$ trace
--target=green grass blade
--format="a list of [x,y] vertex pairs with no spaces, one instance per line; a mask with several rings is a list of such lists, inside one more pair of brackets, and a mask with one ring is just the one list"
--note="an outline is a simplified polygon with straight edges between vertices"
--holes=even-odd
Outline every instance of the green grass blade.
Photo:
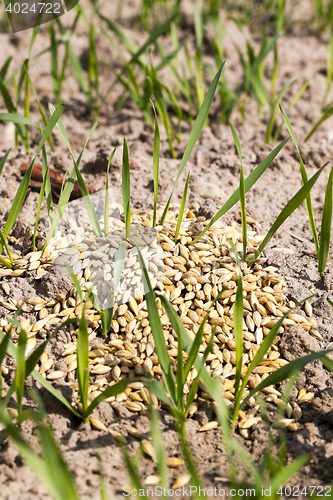
[[[2,231],[0,229],[0,240],[2,245],[6,247],[5,248],[6,250],[11,264],[8,263],[4,265],[9,268],[13,267],[13,260],[8,246],[5,238]],[[7,262],[6,260],[5,262]]]
[[270,485],[272,495],[275,495],[280,487],[285,484],[286,484],[289,479],[298,472],[309,462],[311,458],[311,454],[304,454],[294,460],[291,464],[281,468],[270,481],[269,487]]
[[327,78],[326,89],[323,102],[323,108],[326,104],[326,103],[329,92],[331,86],[333,74],[333,26],[332,24],[331,30],[331,34],[329,44],[327,63]]
[[[1,176],[4,166],[7,160],[9,154],[12,148],[9,148],[5,155],[1,158],[0,165],[0,176]],[[1,116],[0,118],[1,120]]]
[[137,249],[141,267],[145,293],[145,297],[147,304],[149,319],[155,346],[158,356],[162,372],[163,378],[173,403],[175,404],[177,399],[176,396],[176,387],[171,364],[166,345],[163,330],[158,311],[157,305],[155,299],[154,292],[151,285],[146,267],[143,258],[139,249]]
[[[159,422],[158,412],[151,404],[149,408],[152,442],[153,448],[154,448],[157,461],[157,466],[160,478],[161,478],[161,487],[167,489],[168,487],[167,471],[165,451],[163,444],[163,435],[160,428]],[[164,494],[163,497],[167,498]]]
[[198,472],[190,450],[188,445],[186,441],[183,436],[179,435],[180,442],[184,456],[186,464],[187,469],[192,477],[190,482],[192,486],[193,493],[193,497],[199,500],[203,499],[207,499],[203,486],[199,478]]
[[213,82],[212,82],[201,106],[194,124],[190,134],[188,142],[183,156],[181,162],[176,178],[171,194],[169,198],[161,219],[159,224],[163,225],[166,216],[177,184],[180,176],[196,143],[208,116],[219,80],[224,66],[224,62],[215,76]]
[[96,212],[89,192],[79,169],[76,162],[74,160],[74,164],[76,172],[77,179],[79,186],[89,218],[91,224],[94,232],[97,237],[101,237],[102,233]]
[[160,134],[158,122],[155,108],[151,100],[151,102],[155,116],[154,138],[153,155],[153,169],[154,191],[153,226],[154,228],[156,225],[156,218],[157,204],[158,190],[159,168],[160,142]]
[[[124,444],[120,439],[117,439],[119,445],[120,445],[123,455],[127,471],[132,485],[124,487],[123,491],[125,492],[123,496],[130,496],[130,493],[133,488],[138,492],[140,492],[140,495],[143,500],[149,500],[145,493],[145,489],[141,482],[139,475],[136,469],[136,465],[135,460],[131,459],[126,446]],[[141,455],[142,451],[142,446],[139,450]]]
[[51,479],[57,500],[62,500],[66,497],[66,500],[80,500],[70,472],[66,463],[61,453],[49,428],[45,426],[39,426],[39,433],[40,443],[42,448],[44,460],[47,465],[49,477]]
[[98,64],[97,56],[95,48],[96,43],[94,25],[91,21],[89,32],[89,48],[88,69],[89,83],[90,91],[92,102],[92,110],[96,116],[98,112],[99,83]]
[[[2,95],[7,109],[10,114],[17,114],[17,110],[13,103],[9,93],[0,75],[0,91]],[[18,134],[24,144],[26,139],[25,134],[23,128],[20,123],[15,123],[15,127]]]
[[113,317],[114,306],[116,291],[119,285],[125,262],[126,256],[126,243],[124,242],[120,244],[115,257],[114,268],[114,281],[113,286],[114,286],[111,303],[111,306],[104,311],[100,311],[101,317],[103,321],[103,334],[107,334],[110,330]]
[[[245,187],[245,192],[248,192],[249,190],[257,181],[269,166],[277,155],[285,145],[290,139],[290,137],[281,142],[256,168],[244,181]],[[211,226],[213,224],[232,208],[240,199],[240,192],[239,187],[230,197],[205,228],[197,237],[191,244],[196,243],[205,233]]]
[[234,321],[234,333],[236,353],[236,366],[235,389],[235,401],[237,396],[240,386],[242,367],[243,345],[243,336],[242,332],[243,328],[243,292],[242,279],[241,274],[238,279],[233,321]]
[[[65,398],[48,382],[37,372],[34,368],[40,356],[44,350],[48,342],[56,335],[58,331],[66,326],[77,322],[77,319],[69,319],[57,327],[51,336],[40,346],[32,353],[26,361],[25,374],[26,379],[31,373],[35,379],[42,383],[45,387],[50,392],[57,398],[69,409],[77,416],[79,415],[71,406]],[[6,407],[10,399],[15,390],[16,378],[15,378],[8,391],[5,398],[4,403]],[[8,351],[12,356],[16,356],[16,349],[11,342],[8,347]],[[9,319],[10,323],[19,328],[21,328],[20,322],[15,319]],[[0,340],[3,334],[3,333],[0,329]]]
[[52,80],[55,97],[57,104],[61,103],[60,102],[60,87],[59,83],[58,64],[58,46],[56,40],[55,30],[53,24],[51,24],[50,31],[50,40],[51,62],[51,70]]
[[301,371],[307,364],[333,351],[333,349],[329,349],[318,352],[313,353],[296,359],[283,366],[276,371],[272,373],[255,388],[251,391],[249,395],[242,401],[241,407],[243,407],[252,396],[266,387],[277,384],[285,380],[291,376],[297,371]]
[[[53,217],[52,223],[49,231],[45,245],[45,247],[51,237],[52,238],[59,222],[64,212],[71,195],[77,175],[77,173],[84,151],[93,132],[99,124],[96,122],[89,133],[84,146],[76,162],[75,161],[73,152],[65,129],[60,119],[57,122],[57,126],[70,152],[74,164],[73,168],[63,189],[59,198],[57,209]],[[91,221],[93,220],[96,231],[101,233],[98,221],[96,222],[94,218],[96,215],[90,196],[84,197],[84,202],[86,207],[88,206],[91,211]],[[49,109],[52,115],[55,113],[55,107],[49,102]],[[84,190],[84,180],[81,184]]]
[[332,199],[333,177],[333,167],[331,169],[326,189],[323,211],[320,238],[319,246],[318,263],[318,270],[322,279],[324,273],[328,256],[330,243],[331,234],[332,216]]
[[33,46],[40,28],[40,25],[42,20],[43,12],[43,8],[38,14],[37,18],[36,19],[35,26],[34,26],[32,35],[29,47],[29,58],[30,58]]
[[59,477],[53,471],[58,469],[50,470],[49,465],[45,460],[45,459],[36,454],[36,451],[31,449],[29,445],[24,440],[18,428],[11,421],[9,415],[0,407],[0,420],[6,426],[6,431],[11,438],[18,449],[23,459],[31,468],[46,487],[47,489],[56,500],[62,500],[65,498],[69,500],[78,500],[78,497],[72,496],[69,493],[68,496],[62,497],[58,495],[56,483]]
[[235,422],[238,415],[238,411],[239,409],[242,396],[249,378],[254,369],[255,369],[262,360],[264,356],[273,342],[278,332],[278,331],[284,320],[288,315],[290,311],[289,311],[283,315],[271,329],[267,336],[265,337],[248,368],[245,375],[243,379],[242,385],[240,389],[235,397],[233,417],[233,421]]
[[[24,113],[26,118],[29,118],[30,112],[30,92],[29,81],[26,75],[25,81],[25,85],[24,106]],[[29,134],[29,128],[30,127],[26,126],[26,147],[28,155],[30,151]],[[27,76],[28,72],[29,59],[27,59],[23,66],[25,70]]]
[[115,396],[125,391],[128,385],[132,382],[138,381],[138,378],[134,378],[130,379],[125,379],[120,381],[104,390],[101,394],[94,399],[85,410],[83,414],[83,419],[87,419],[93,410],[102,402],[106,399],[110,397]]
[[[36,90],[28,71],[26,69],[26,77],[28,80],[31,88],[34,94],[37,104],[40,113],[45,127],[47,124],[47,119],[44,110],[42,106]],[[48,137],[48,142],[52,150],[54,150],[54,145],[52,140],[52,136],[50,135],[49,139]]]
[[[182,339],[183,347],[186,352],[190,356],[193,344],[181,320],[171,305],[164,296],[160,296],[164,308],[174,330],[180,332]],[[221,389],[217,381],[211,378],[204,365],[204,360],[197,355],[193,363],[198,372],[201,373],[201,377],[208,391],[212,395],[214,399],[218,398],[221,391]],[[226,425],[226,421],[229,420],[229,412],[222,398],[219,399],[225,433],[229,429]]]
[[300,72],[298,72],[290,78],[286,84],[284,85],[279,94],[274,104],[268,124],[266,132],[266,143],[269,144],[271,136],[272,136],[273,127],[275,122],[277,112],[281,101],[284,95],[290,86],[300,74]]
[[[280,104],[280,110],[283,120],[287,127],[288,131],[292,138],[296,148],[299,158],[300,165],[301,169],[301,173],[303,185],[308,181],[308,179],[303,160],[302,159],[294,131],[286,114]],[[315,224],[313,211],[311,198],[311,194],[310,192],[306,199],[306,206],[308,214],[310,225],[316,249],[318,256],[319,248],[319,243],[317,230]]]
[[109,19],[100,14],[100,16],[116,34],[121,41],[126,45],[129,52],[134,55],[129,62],[129,65],[132,66],[137,62],[141,55],[145,53],[151,45],[155,43],[158,38],[169,29],[170,25],[174,22],[181,12],[177,9],[168,19],[155,30],[153,32],[146,42],[137,50],[137,48],[128,38],[128,37],[119,30],[118,26]]
[[36,158],[43,146],[46,141],[50,135],[53,129],[57,123],[59,119],[65,108],[65,104],[61,104],[55,111],[48,123],[42,135],[42,137],[38,146],[37,151],[35,157]]
[[200,2],[199,0],[195,0],[194,9],[194,23],[195,27],[196,45],[198,50],[201,50],[203,45],[203,23],[202,14],[200,6]]
[[0,256],[0,263],[9,269],[12,269],[13,265],[12,267],[12,263],[11,265],[7,260]]
[[190,172],[189,170],[187,177],[183,194],[181,202],[178,216],[176,229],[175,236],[175,242],[177,241],[179,232],[181,225],[185,208],[189,183],[190,176]]
[[123,203],[125,223],[126,233],[126,238],[130,237],[131,214],[130,205],[130,174],[129,159],[127,143],[124,137],[123,153],[122,170],[122,187]]
[[[31,373],[34,378],[40,383],[54,396],[62,403],[75,415],[81,419],[81,416],[70,404],[62,394],[58,391],[34,369]],[[16,353],[17,347],[14,346],[11,341],[9,341],[8,352],[11,356],[16,357]],[[5,336],[3,332],[0,329],[0,341],[2,341]],[[75,320],[67,320],[73,322]],[[9,392],[6,397],[7,400]],[[8,399],[10,399],[10,395]]]
[[239,191],[240,195],[241,217],[242,226],[243,248],[243,259],[246,263],[247,238],[247,224],[246,217],[245,194],[245,189],[243,168],[242,161],[242,157],[241,148],[238,136],[236,131],[231,121],[230,120],[230,125],[232,133],[240,161],[240,180]]
[[[60,118],[57,122],[57,127],[63,138],[66,144],[66,145],[70,152],[72,158],[74,158],[73,152],[69,141],[67,133],[65,129],[61,120]],[[55,112],[55,108],[52,103],[50,103],[48,104],[49,110],[52,116]]]
[[[35,155],[28,169],[21,182],[18,190],[16,194],[9,214],[6,223],[3,234],[6,239],[17,218],[22,206],[28,189],[32,171],[34,163],[39,152],[42,147],[49,136],[56,123],[64,109],[65,105],[64,104],[59,107],[51,118],[43,134]],[[2,249],[2,245],[0,245],[0,254]]]
[[307,142],[309,139],[321,124],[329,118],[333,113],[333,106],[332,106],[326,110],[323,115],[320,119],[311,130],[310,132],[305,139],[304,142]]
[[319,170],[311,178],[294,196],[287,204],[281,212],[271,227],[264,239],[255,253],[252,259],[248,264],[250,267],[254,263],[257,258],[282,224],[298,207],[307,197],[322,171],[326,167],[327,163]]
[[80,396],[83,408],[83,412],[85,413],[87,409],[88,400],[89,378],[89,345],[87,328],[87,324],[85,316],[85,310],[83,310],[79,326],[79,330],[77,346],[77,374],[79,389]]
[[40,128],[35,124],[28,118],[24,116],[19,115],[15,113],[0,113],[0,120],[11,122],[15,124],[20,124],[32,126],[36,128]]
[[[2,340],[0,344],[0,365],[1,365],[5,356],[6,355],[9,342],[11,336],[10,329],[6,334]],[[3,334],[2,330],[1,331]]]
[[[197,390],[201,376],[202,370],[206,361],[208,355],[211,351],[214,345],[214,344],[213,340],[216,332],[217,325],[215,325],[209,341],[205,350],[204,354],[202,358],[201,357],[202,361],[201,369],[196,378],[192,383],[187,398],[186,404],[187,408],[186,415],[187,415],[191,405],[193,403],[195,395],[197,394]],[[191,351],[193,349],[193,345],[192,347]]]
[[116,151],[115,147],[111,154],[108,162],[106,178],[106,191],[105,196],[104,217],[104,230],[105,236],[108,236],[108,232],[109,214],[109,178],[108,176],[112,160]]
[[184,400],[183,387],[186,379],[184,376],[183,358],[182,345],[181,335],[177,336],[178,343],[177,350],[177,359],[176,376],[177,398],[177,408],[184,414]]
[[42,149],[42,169],[43,181],[45,177],[46,178],[45,185],[45,195],[47,207],[48,215],[51,223],[52,222],[53,206],[52,194],[51,185],[48,167],[47,161],[47,157],[45,145],[44,145]]
[[324,365],[324,366],[332,372],[333,372],[333,360],[329,358],[326,356],[322,356],[320,359],[320,360]]
[[141,379],[145,384],[150,393],[153,393],[158,399],[166,404],[170,409],[176,419],[177,419],[180,424],[186,421],[185,414],[178,410],[174,403],[168,395],[168,391],[164,384],[160,383],[155,380],[147,378],[143,378],[145,379]]
[[[36,218],[33,236],[33,251],[36,251],[36,235],[40,212],[44,194],[46,185],[48,182],[48,187],[50,190],[50,180],[49,173],[46,156],[46,152],[45,145],[43,145],[42,152],[42,169],[43,181],[41,189],[39,195]],[[49,200],[46,196],[47,201],[48,211],[50,217],[50,209],[52,215],[52,193],[53,192],[49,191],[49,196],[51,199],[51,207],[49,207]]]
[[[305,82],[299,91],[296,95],[288,109],[288,113],[291,111],[297,102],[308,86],[310,82],[311,78]],[[273,139],[273,142],[275,142],[278,138],[280,134],[283,124],[283,123],[278,127]]]
[[[229,412],[222,395],[221,387],[217,380],[212,378],[204,366],[204,360],[198,356],[197,356],[194,362],[194,365],[200,376],[208,391],[216,402],[218,406],[219,420],[222,431],[227,452],[229,458],[231,461],[232,451],[232,444],[229,427],[230,417]],[[164,308],[168,316],[174,331],[180,330],[184,349],[189,356],[193,344],[181,320],[169,302],[162,296],[160,296]]]
[[9,66],[12,60],[13,56],[9,56],[3,65],[0,71],[0,77],[4,80],[6,76],[7,72],[9,68]]
[[21,329],[19,336],[18,345],[16,353],[16,368],[15,385],[17,405],[17,409],[19,414],[21,413],[22,409],[22,401],[24,390],[24,386],[26,375],[26,368],[25,351],[27,340],[27,334],[25,330]]
[[90,107],[92,103],[91,100],[91,95],[90,91],[89,86],[86,81],[79,58],[76,55],[71,44],[69,44],[68,47],[68,54],[72,67],[75,76],[78,82],[80,87],[88,102],[88,103]]

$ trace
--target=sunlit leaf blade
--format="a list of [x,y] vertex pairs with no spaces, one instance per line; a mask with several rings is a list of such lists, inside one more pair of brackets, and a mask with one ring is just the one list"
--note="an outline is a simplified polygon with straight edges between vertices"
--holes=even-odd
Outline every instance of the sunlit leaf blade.
[[236,353],[236,366],[235,389],[235,400],[240,386],[242,367],[243,345],[243,336],[242,332],[243,328],[243,293],[242,278],[243,277],[239,276],[238,281],[233,319],[234,323],[234,333]]
[[[98,122],[95,123],[89,133],[84,146],[76,162],[73,153],[66,131],[60,118],[57,122],[57,126],[70,152],[74,165],[74,166],[68,177],[67,181],[61,192],[58,203],[58,207],[54,214],[45,245],[47,244],[49,240],[53,237],[56,230],[58,226],[60,220],[65,210],[71,195],[77,175],[77,169],[79,168],[83,153],[93,132],[96,128],[98,126]],[[49,102],[49,109],[52,115],[55,111],[54,106]],[[90,196],[87,202],[90,207],[91,200]],[[99,223],[95,224],[97,233],[98,231]],[[93,217],[95,212],[92,212]]]
[[109,214],[109,172],[112,160],[116,151],[115,147],[110,156],[108,163],[106,177],[106,189],[105,196],[104,217],[104,232],[105,236],[108,236],[108,232]]
[[333,372],[333,360],[329,358],[326,356],[322,356],[320,359],[320,360],[324,365],[324,366],[332,372]]
[[47,464],[49,476],[52,482],[53,487],[56,493],[56,498],[60,500],[65,498],[69,500],[79,500],[79,498],[72,476],[56,442],[49,428],[45,426],[39,426],[39,437],[45,463]]
[[[290,139],[290,137],[281,142],[256,168],[244,181],[245,187],[245,192],[248,192],[249,190],[257,181],[269,166],[277,155],[285,145]],[[232,208],[240,199],[240,192],[239,187],[230,197],[222,207],[211,220],[204,229],[191,244],[193,244],[199,240],[211,226],[213,224]]]
[[52,221],[53,207],[52,194],[50,178],[48,167],[46,150],[45,145],[44,145],[42,149],[42,170],[43,180],[46,179],[45,182],[45,195],[47,207],[48,215],[51,223]]
[[172,412],[174,416],[178,421],[178,422],[182,423],[186,421],[184,414],[178,410],[174,403],[169,396],[166,388],[164,384],[153,379],[148,378],[144,378],[143,381],[149,391],[154,394],[157,398],[168,406]]
[[190,134],[184,154],[182,158],[181,162],[172,191],[162,215],[160,222],[161,225],[163,225],[166,216],[177,184],[180,176],[197,141],[208,116],[215,93],[223,68],[225,63],[223,63],[214,78],[212,82],[201,106],[194,124]]
[[158,412],[151,404],[149,408],[150,416],[151,433],[152,439],[152,443],[155,453],[157,461],[157,466],[159,474],[161,478],[161,488],[168,488],[167,473],[166,458],[166,454],[163,443],[163,435],[160,428],[159,423],[159,419]]
[[[62,105],[57,108],[54,114],[51,118],[43,134],[35,155],[28,169],[21,182],[12,204],[11,210],[10,210],[3,233],[3,234],[6,239],[10,231],[17,219],[19,213],[21,209],[28,189],[33,167],[34,163],[39,152],[43,146],[45,142],[51,133],[56,123],[63,111],[66,105]],[[0,243],[0,254],[2,249],[2,245]]]
[[[5,425],[6,431],[11,438],[18,449],[24,461],[30,466],[37,476],[43,483],[55,500],[62,500],[65,498],[69,500],[79,500],[79,499],[75,491],[75,487],[70,476],[69,471],[65,479],[62,478],[63,471],[61,467],[59,467],[59,459],[57,456],[57,466],[55,469],[55,463],[48,460],[44,454],[43,458],[36,454],[36,451],[31,449],[28,443],[23,438],[17,426],[13,424],[8,414],[0,407],[0,420]],[[59,493],[59,483],[64,484],[65,481],[67,485],[66,490]],[[53,449],[50,445],[50,439],[47,443],[48,452],[52,453]],[[44,452],[44,441],[42,447]],[[57,474],[53,473],[57,469]],[[70,483],[72,483],[72,488],[70,487]],[[59,476],[58,473],[58,467],[59,469]]]
[[179,437],[187,468],[191,476],[191,481],[192,489],[191,487],[193,497],[199,500],[202,499],[207,499],[204,488],[199,478],[197,468],[193,459],[191,451],[188,444],[184,438],[180,435]]
[[123,153],[122,172],[122,185],[123,205],[125,222],[126,234],[126,238],[130,237],[131,212],[130,209],[130,174],[129,159],[127,143],[124,137]]
[[329,178],[327,184],[324,203],[322,218],[319,247],[318,262],[318,269],[322,279],[324,273],[328,256],[331,236],[332,218],[332,199],[333,177],[333,168],[331,168]]
[[252,259],[248,264],[250,266],[252,265],[279,228],[283,223],[298,207],[305,199],[311,190],[316,181],[328,162],[310,178],[310,179],[294,196],[287,204],[283,209],[271,227],[264,239],[255,253]]
[[[260,345],[243,378],[242,385],[235,398],[233,417],[233,421],[235,422],[238,415],[238,411],[240,406],[240,402],[247,383],[249,378],[253,371],[259,364],[262,360],[272,344],[285,318],[289,315],[290,311],[288,311],[278,320],[265,337],[263,341]],[[312,295],[307,297],[298,303],[297,305],[300,305],[307,300],[311,299],[314,296]]]
[[317,122],[308,135],[305,139],[304,142],[307,142],[309,139],[321,124],[329,118],[333,113],[333,106],[331,106],[323,115],[319,121]]
[[185,208],[189,183],[190,176],[190,172],[189,170],[185,185],[184,191],[183,193],[179,211],[175,235],[175,241],[177,241],[182,221]]
[[272,135],[273,128],[275,121],[278,108],[283,97],[286,92],[290,86],[295,80],[298,76],[300,72],[298,72],[290,78],[281,90],[278,96],[271,112],[271,115],[267,126],[266,135],[266,143],[269,144],[270,139]]
[[101,237],[102,233],[98,219],[90,194],[79,169],[75,161],[74,162],[77,179],[79,186],[83,199],[88,216],[94,232],[97,237]]
[[[17,110],[14,105],[12,101],[11,97],[0,75],[0,91],[4,100],[6,108],[7,108],[9,114],[13,115],[17,114]],[[24,131],[24,130],[21,123],[15,123],[15,128],[23,143],[25,144],[26,138]]]
[[0,113],[0,120],[11,122],[15,124],[21,124],[28,125],[32,126],[36,128],[40,128],[35,124],[28,118],[24,116],[19,115],[15,113]]
[[110,397],[115,396],[125,391],[129,384],[138,380],[140,380],[136,378],[130,379],[124,379],[111,386],[106,389],[98,396],[93,400],[85,410],[83,414],[83,418],[87,418],[96,407],[102,402],[106,399]]
[[154,139],[153,154],[153,169],[154,191],[154,198],[153,227],[157,226],[156,225],[156,218],[157,204],[158,190],[159,168],[160,143],[160,135],[158,122],[155,108],[152,102],[151,102],[154,111],[155,117]]
[[[0,366],[7,352],[8,345],[10,338],[11,334],[10,330],[9,330],[1,341],[0,346]],[[3,334],[2,330],[1,331]],[[1,394],[0,397],[1,399]]]
[[[301,170],[301,173],[303,185],[308,181],[308,179],[303,160],[302,159],[294,131],[286,114],[281,105],[280,106],[280,111],[285,124],[286,124],[288,131],[292,138],[296,148],[299,158]],[[313,211],[311,198],[311,194],[310,192],[305,201],[311,229],[316,249],[318,256],[319,248],[319,243],[317,231],[315,224]]]
[[333,349],[329,349],[318,352],[313,353],[296,359],[283,366],[274,372],[272,373],[250,392],[250,393],[243,401],[240,406],[242,408],[252,396],[266,387],[277,384],[288,378],[297,371],[301,371],[307,364],[333,351]]
[[[32,353],[26,361],[25,374],[26,379],[31,374],[39,382],[53,395],[67,407],[73,413],[77,416],[80,416],[76,411],[59,391],[58,391],[34,369],[40,355],[36,358],[41,346],[34,351]],[[59,330],[69,325],[77,322],[77,318],[73,319],[69,319],[59,325],[48,339],[42,345],[45,349],[46,344],[57,334]],[[4,406],[6,406],[15,390],[16,379],[15,378],[6,395],[4,402]],[[7,349],[9,354],[14,357],[16,356],[17,348],[10,341]],[[21,328],[20,322],[16,319],[9,319],[8,321],[13,325]],[[4,335],[0,329],[0,341]]]
[[7,160],[9,154],[12,148],[9,148],[5,155],[1,158],[0,165],[0,177],[2,172],[2,171],[5,164]]
[[294,460],[291,464],[281,468],[274,476],[270,481],[270,490],[272,495],[276,494],[281,485],[286,484],[290,478],[298,472],[309,462],[311,458],[311,454],[304,454],[294,459]]
[[162,372],[163,378],[171,398],[174,403],[176,402],[176,390],[173,372],[167,349],[162,326],[159,315],[154,293],[151,285],[146,267],[143,258],[139,249],[138,250],[138,254],[140,262],[144,284],[145,296],[149,316],[149,320],[154,340],[155,348],[157,352]]
[[110,331],[113,315],[114,306],[117,288],[118,288],[123,270],[125,262],[126,256],[126,243],[122,242],[119,247],[116,254],[114,264],[114,277],[112,298],[110,307],[100,312],[102,323],[103,335]]
[[239,188],[240,198],[241,216],[242,226],[243,248],[243,258],[245,262],[246,260],[247,238],[247,224],[246,217],[245,194],[245,189],[243,168],[242,159],[241,147],[237,133],[230,119],[230,126],[240,161],[240,181]]
[[5,246],[6,251],[10,261],[10,264],[4,259],[0,257],[1,261],[6,267],[11,268],[14,264],[13,265],[13,260],[7,243],[2,231],[0,229],[0,241],[3,246]]
[[79,387],[80,396],[84,412],[86,411],[88,400],[89,376],[89,352],[88,329],[85,314],[85,310],[83,309],[79,327],[77,347],[77,375]]
[[26,374],[26,369],[25,350],[27,342],[27,332],[22,328],[20,329],[18,344],[16,354],[16,365],[15,388],[16,392],[17,404],[18,413],[20,414],[22,410],[22,401],[24,389]]

